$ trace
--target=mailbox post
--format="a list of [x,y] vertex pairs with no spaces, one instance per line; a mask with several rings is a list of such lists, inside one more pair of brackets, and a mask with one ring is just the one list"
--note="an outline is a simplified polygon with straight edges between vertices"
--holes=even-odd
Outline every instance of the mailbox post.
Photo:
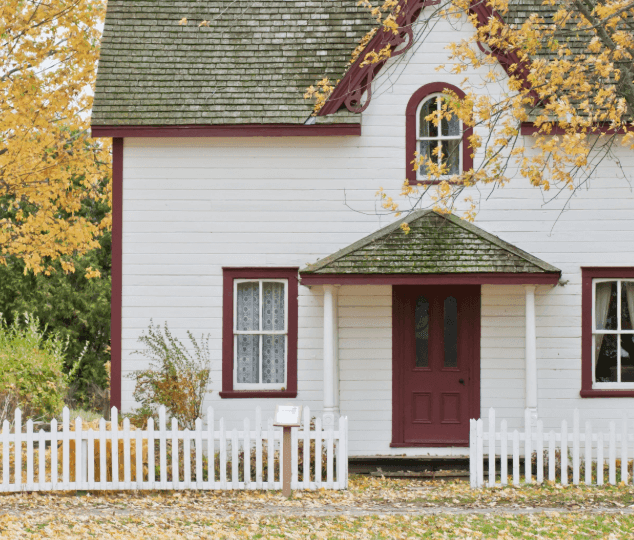
[[302,409],[302,405],[277,405],[275,413],[274,426],[278,426],[283,427],[282,451],[283,461],[283,466],[281,471],[282,493],[284,497],[290,497],[291,493],[291,465],[292,461],[291,452],[291,427],[300,427],[300,422]]

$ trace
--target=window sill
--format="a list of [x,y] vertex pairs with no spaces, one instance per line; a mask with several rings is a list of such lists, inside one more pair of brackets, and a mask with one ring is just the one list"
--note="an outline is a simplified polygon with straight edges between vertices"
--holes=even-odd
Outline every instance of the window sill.
[[233,399],[256,398],[297,398],[297,391],[293,391],[287,390],[283,391],[279,390],[231,390],[229,391],[223,391],[219,392],[220,397],[224,399]]
[[591,389],[589,390],[581,390],[579,395],[583,398],[602,398],[609,397],[607,398],[622,397],[634,397],[634,389],[621,390]]

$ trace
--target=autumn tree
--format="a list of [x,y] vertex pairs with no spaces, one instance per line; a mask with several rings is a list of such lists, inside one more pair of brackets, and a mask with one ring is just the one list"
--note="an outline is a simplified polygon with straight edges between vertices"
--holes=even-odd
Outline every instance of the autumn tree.
[[110,147],[105,141],[90,140],[89,121],[99,48],[100,28],[105,12],[106,0],[4,0],[0,9],[0,262],[6,263],[9,256],[23,259],[26,269],[37,273],[51,270],[50,261],[58,261],[65,272],[74,270],[72,258],[99,246],[98,238],[111,224],[110,214],[99,217],[79,210],[91,204],[107,201],[109,194]]
[[[521,177],[542,190],[570,194],[590,180],[599,164],[606,159],[614,159],[614,148],[620,144],[634,149],[634,133],[631,122],[634,117],[634,0],[536,0],[539,8],[523,21],[508,21],[509,0],[444,0],[422,11],[417,24],[429,30],[441,19],[454,25],[469,24],[473,27],[472,37],[449,45],[447,64],[438,69],[466,75],[468,70],[484,70],[486,85],[500,85],[500,94],[483,92],[466,76],[462,86],[466,96],[461,98],[448,90],[440,111],[431,113],[426,119],[436,124],[455,115],[460,119],[464,130],[471,129],[469,143],[475,158],[473,168],[448,178],[447,159],[437,159],[440,147],[431,150],[429,155],[411,155],[413,169],[423,167],[430,179],[440,181],[434,186],[412,186],[405,183],[401,193],[414,208],[424,200],[447,212],[453,211],[465,188],[479,184],[503,186],[513,177]],[[376,5],[364,0],[379,24],[376,30],[387,36],[398,31],[402,2],[392,0]],[[389,46],[365,53],[362,46],[353,53],[351,64],[362,54],[361,63],[382,63],[397,51]],[[306,97],[315,99],[317,115],[336,85],[324,80],[308,90]],[[536,128],[532,145],[523,145],[520,127],[528,122]],[[402,211],[398,203],[381,190],[384,208],[395,213]],[[473,202],[465,217],[474,219],[476,206]],[[420,32],[420,40],[430,33]]]

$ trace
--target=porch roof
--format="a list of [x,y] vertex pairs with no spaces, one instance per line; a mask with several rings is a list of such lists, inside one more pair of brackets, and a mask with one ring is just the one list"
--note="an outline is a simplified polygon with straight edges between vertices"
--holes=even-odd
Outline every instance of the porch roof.
[[[433,283],[457,283],[470,284],[497,283],[556,284],[561,274],[560,270],[511,244],[453,215],[444,215],[432,210],[419,210],[411,213],[404,218],[302,269],[300,275],[304,284],[346,283],[391,283],[396,284]],[[400,229],[403,222],[410,226],[410,232],[406,234]]]

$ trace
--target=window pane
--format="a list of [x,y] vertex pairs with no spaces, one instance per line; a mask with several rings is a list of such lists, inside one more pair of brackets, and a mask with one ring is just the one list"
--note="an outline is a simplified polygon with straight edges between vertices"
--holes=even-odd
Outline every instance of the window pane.
[[285,358],[286,336],[282,335],[263,335],[262,358],[263,383],[283,383],[285,371]]
[[634,382],[634,336],[630,335],[621,335],[621,382]]
[[284,283],[263,282],[263,295],[262,316],[263,330],[284,331],[285,327],[284,321],[285,313],[285,304]]
[[596,284],[595,299],[595,322],[597,330],[617,330],[617,283],[615,282],[602,282]]
[[415,312],[415,336],[416,358],[416,367],[428,367],[429,328],[429,304],[425,297],[420,296],[417,301]]
[[443,136],[460,136],[460,124],[459,120],[454,113],[449,121],[445,117],[441,121],[441,132]]
[[237,335],[237,383],[259,383],[259,335]]
[[420,129],[420,137],[438,137],[438,128],[432,122],[425,120],[425,117],[437,110],[437,98],[434,97],[423,104],[420,111],[419,121]]
[[595,334],[595,349],[596,357],[595,377],[597,382],[617,382],[617,343],[615,334]]
[[259,282],[246,282],[237,284],[237,308],[236,318],[237,330],[242,331],[259,331]]
[[452,175],[459,174],[459,164],[460,140],[450,140],[442,141],[442,155],[443,153],[442,163],[448,165],[448,169],[447,174]]
[[632,324],[634,312],[634,282],[628,281],[630,282],[623,281],[621,284],[622,291],[621,300],[621,328],[624,330],[632,330],[633,326]]
[[[433,141],[420,141],[420,147],[419,152],[422,157],[429,158],[433,161],[437,163],[437,157],[432,155],[433,148],[432,143],[435,144]],[[421,164],[419,170],[421,175],[429,175],[429,169],[426,162]]]
[[458,316],[457,311],[457,300],[453,297],[449,297],[445,299],[444,306],[444,351],[445,355],[444,362],[444,367],[449,368],[457,367],[457,341],[458,337],[457,333],[457,320]]

